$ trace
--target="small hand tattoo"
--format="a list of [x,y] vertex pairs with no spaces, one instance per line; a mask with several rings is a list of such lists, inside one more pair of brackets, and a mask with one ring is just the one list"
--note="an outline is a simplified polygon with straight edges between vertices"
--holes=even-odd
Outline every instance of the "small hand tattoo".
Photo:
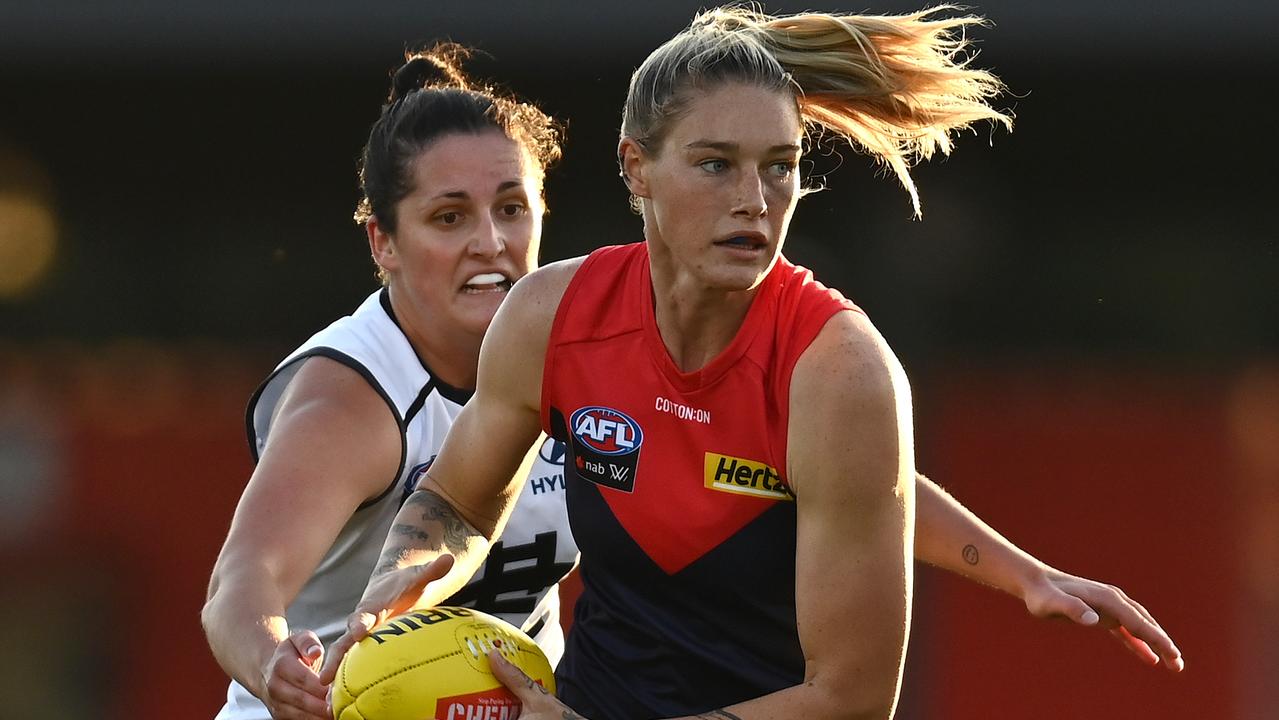
[[977,565],[979,561],[979,551],[974,545],[970,544],[964,547],[962,551],[963,559],[970,565]]
[[542,689],[530,676],[521,672],[523,676],[527,689]]

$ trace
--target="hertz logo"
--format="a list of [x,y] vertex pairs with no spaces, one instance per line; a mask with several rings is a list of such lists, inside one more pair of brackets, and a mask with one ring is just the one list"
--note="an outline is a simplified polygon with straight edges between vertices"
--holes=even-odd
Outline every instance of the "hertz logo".
[[704,484],[707,488],[719,491],[785,501],[793,501],[794,497],[775,469],[763,463],[755,461],[707,452],[704,461]]

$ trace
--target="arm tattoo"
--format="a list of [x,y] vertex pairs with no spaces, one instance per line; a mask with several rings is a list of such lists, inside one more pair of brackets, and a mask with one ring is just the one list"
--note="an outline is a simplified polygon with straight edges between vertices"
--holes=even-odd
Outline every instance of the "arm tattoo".
[[705,714],[700,714],[695,717],[700,719],[711,720],[741,720],[740,717],[723,709],[718,709]]
[[962,553],[963,559],[970,565],[976,566],[979,561],[979,552],[975,545],[969,544],[963,548]]
[[424,544],[430,541],[430,534],[414,526],[405,524],[397,523],[391,529],[392,534],[402,536],[409,540],[415,540]]
[[456,512],[446,500],[434,492],[424,490],[411,494],[401,510],[402,514],[411,506],[417,512],[426,529],[410,524],[397,522],[393,525],[379,562],[373,573],[375,577],[398,569],[405,558],[420,550],[446,550],[454,554],[462,552],[475,532]]
[[442,525],[444,546],[456,554],[466,548],[469,538],[476,533],[470,525],[457,514],[452,505],[439,495],[429,490],[423,490],[412,495],[406,504],[419,506],[421,519],[431,522],[437,522]]
[[397,552],[389,556],[384,556],[371,574],[371,578],[375,578],[398,569],[401,556],[401,552]]

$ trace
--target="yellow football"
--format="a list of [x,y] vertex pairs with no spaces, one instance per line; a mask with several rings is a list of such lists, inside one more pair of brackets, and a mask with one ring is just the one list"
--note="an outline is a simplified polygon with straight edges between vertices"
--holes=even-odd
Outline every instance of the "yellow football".
[[475,610],[445,606],[407,613],[387,620],[352,648],[341,661],[330,693],[335,720],[510,720],[519,716],[520,702],[492,674],[486,652],[493,648],[553,694],[555,690],[553,672],[545,655],[529,636],[503,620]]

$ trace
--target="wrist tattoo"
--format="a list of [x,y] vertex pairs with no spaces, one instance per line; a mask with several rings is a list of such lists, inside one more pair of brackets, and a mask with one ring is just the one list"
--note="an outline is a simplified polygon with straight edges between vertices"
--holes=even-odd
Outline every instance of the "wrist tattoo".
[[717,709],[705,714],[700,714],[695,717],[700,719],[711,720],[741,720],[740,717],[724,709]]
[[979,552],[975,545],[969,544],[962,549],[962,558],[970,565],[977,565],[979,561]]

